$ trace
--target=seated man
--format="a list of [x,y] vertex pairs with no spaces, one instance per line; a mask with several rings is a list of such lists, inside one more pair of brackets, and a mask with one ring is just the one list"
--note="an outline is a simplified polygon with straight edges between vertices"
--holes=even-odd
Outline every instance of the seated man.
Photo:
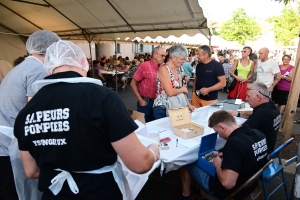
[[255,83],[249,85],[247,89],[246,99],[248,102],[251,108],[253,108],[253,112],[247,112],[227,111],[234,116],[245,118],[249,118],[244,122],[243,126],[246,125],[253,129],[257,129],[264,133],[266,137],[269,151],[269,155],[274,150],[278,132],[281,121],[281,116],[279,110],[272,101],[271,102],[268,95],[269,93],[267,86],[263,83],[257,82],[253,82]]
[[[259,130],[251,129],[247,126],[239,127],[236,122],[233,116],[227,112],[222,110],[214,113],[212,115],[209,119],[209,127],[213,128],[219,135],[221,137],[227,140],[223,152],[214,157],[212,164],[216,167],[216,176],[213,177],[199,167],[196,162],[188,165],[181,169],[182,187],[183,187],[182,192],[181,199],[191,199],[190,191],[191,177],[195,178],[202,188],[212,195],[219,199],[224,199],[256,173],[259,169],[263,167],[267,161],[267,155],[268,149],[265,136]],[[255,184],[254,184],[248,188],[243,190],[237,194],[236,199],[242,199],[255,190]]]
[[[128,74],[129,66],[126,62],[126,60],[125,59],[122,59],[121,58],[120,63],[117,67],[118,72],[125,72],[122,74],[117,75],[118,79],[118,81],[122,84],[122,88],[124,89],[126,84]],[[115,83],[115,80],[113,77],[114,81]]]

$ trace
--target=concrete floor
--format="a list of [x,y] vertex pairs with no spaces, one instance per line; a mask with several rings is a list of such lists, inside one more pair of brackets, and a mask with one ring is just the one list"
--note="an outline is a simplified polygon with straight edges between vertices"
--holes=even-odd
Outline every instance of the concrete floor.
[[[136,199],[149,199],[153,200],[164,199],[169,200],[178,199],[178,195],[181,190],[181,186],[180,175],[179,170],[170,172],[166,174],[165,179],[165,185],[162,184],[162,179],[157,168],[150,176],[148,181]],[[121,98],[126,106],[128,108],[136,110],[136,98],[129,87],[124,90],[120,89],[119,88],[118,93]],[[285,174],[287,182],[287,187],[290,194],[290,192],[292,187],[295,170],[295,165],[291,165],[285,169]],[[283,187],[282,187],[269,199],[274,200],[281,200],[286,199]],[[267,186],[268,192],[275,188],[280,182],[282,180],[280,176],[278,176],[270,183]],[[223,92],[219,92],[219,100],[226,99],[227,94]],[[300,125],[295,125],[293,132],[300,133]],[[189,87],[189,98],[191,98],[191,87]],[[165,195],[162,195],[162,188],[165,188]],[[300,118],[300,114],[298,112],[296,118]]]

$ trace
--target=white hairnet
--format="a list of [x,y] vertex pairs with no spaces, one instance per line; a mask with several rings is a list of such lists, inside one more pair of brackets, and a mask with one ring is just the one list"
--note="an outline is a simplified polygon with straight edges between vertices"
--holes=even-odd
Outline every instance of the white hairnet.
[[60,38],[57,34],[47,30],[39,30],[30,35],[26,42],[26,49],[29,54],[40,54],[45,55],[46,51],[47,48],[54,42],[56,42],[60,40]]
[[45,57],[44,63],[44,67],[48,74],[52,74],[53,70],[58,67],[65,65],[78,67],[86,71],[88,71],[89,67],[86,57],[82,50],[77,45],[73,43],[68,41],[61,40],[59,41],[54,43],[48,47]]

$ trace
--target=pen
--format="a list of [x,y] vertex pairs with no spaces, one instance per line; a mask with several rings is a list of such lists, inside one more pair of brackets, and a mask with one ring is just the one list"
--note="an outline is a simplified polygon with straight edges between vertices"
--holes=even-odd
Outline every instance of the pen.
[[176,140],[176,147],[178,147],[178,137]]

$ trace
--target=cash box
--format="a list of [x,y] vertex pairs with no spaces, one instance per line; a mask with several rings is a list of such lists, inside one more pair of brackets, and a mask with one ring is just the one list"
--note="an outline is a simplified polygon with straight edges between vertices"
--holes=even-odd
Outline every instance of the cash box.
[[202,135],[204,132],[204,127],[192,122],[191,121],[191,117],[189,112],[189,108],[187,106],[185,107],[176,108],[168,110],[168,112],[172,127],[174,134],[184,139],[187,139]]
[[215,151],[216,142],[217,138],[217,133],[211,133],[213,134],[206,135],[201,138],[201,142],[199,147],[198,156],[199,156],[197,164],[201,168],[209,174],[214,177],[216,174],[216,169],[214,165],[208,162],[204,159],[201,157],[213,151]]

